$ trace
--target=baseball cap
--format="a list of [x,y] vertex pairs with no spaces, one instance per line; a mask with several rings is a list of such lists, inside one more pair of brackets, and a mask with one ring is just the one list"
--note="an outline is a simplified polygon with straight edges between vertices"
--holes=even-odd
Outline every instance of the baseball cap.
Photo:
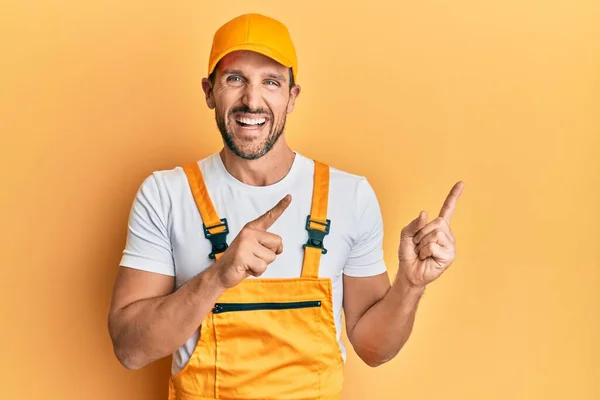
[[287,67],[292,69],[292,74],[295,81],[297,80],[298,63],[295,48],[288,30],[284,24],[272,18],[259,14],[254,13],[241,15],[227,22],[218,29],[214,36],[209,60],[208,71],[209,76],[213,71],[219,60],[231,52],[245,50],[256,52],[266,56]]

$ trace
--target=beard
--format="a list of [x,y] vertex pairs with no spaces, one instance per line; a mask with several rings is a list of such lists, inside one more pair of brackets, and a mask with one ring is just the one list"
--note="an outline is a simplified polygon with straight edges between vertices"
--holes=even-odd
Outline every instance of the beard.
[[271,125],[270,129],[266,138],[262,139],[257,143],[253,143],[248,141],[246,146],[240,146],[244,143],[236,143],[234,134],[228,128],[227,123],[228,119],[219,111],[215,112],[216,123],[225,144],[236,156],[246,160],[255,160],[261,158],[270,151],[284,131],[286,120],[285,112],[279,124],[276,124],[272,114],[269,112],[261,109],[257,110],[252,110],[245,106],[240,106],[232,109],[228,114],[229,117],[235,113],[240,112],[251,114],[256,114],[269,115],[269,121]]

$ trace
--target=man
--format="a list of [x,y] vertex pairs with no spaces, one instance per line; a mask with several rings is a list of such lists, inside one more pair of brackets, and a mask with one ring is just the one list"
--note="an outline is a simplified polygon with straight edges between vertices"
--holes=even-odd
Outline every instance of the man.
[[216,31],[209,60],[208,77],[202,82],[208,107],[215,110],[217,124],[225,146],[218,154],[171,170],[153,172],[141,185],[132,207],[126,246],[114,290],[108,325],[116,356],[125,367],[135,370],[172,353],[173,359],[169,399],[340,399],[346,350],[340,338],[342,307],[349,341],[360,358],[373,367],[386,363],[397,354],[410,335],[417,306],[427,284],[439,277],[455,258],[455,240],[448,226],[464,184],[459,181],[452,189],[437,218],[429,222],[425,211],[402,230],[399,251],[399,270],[391,286],[382,255],[382,219],[376,195],[367,180],[314,161],[292,150],[285,141],[284,129],[287,115],[292,112],[300,91],[296,53],[286,26],[275,20],[255,13],[234,18]]

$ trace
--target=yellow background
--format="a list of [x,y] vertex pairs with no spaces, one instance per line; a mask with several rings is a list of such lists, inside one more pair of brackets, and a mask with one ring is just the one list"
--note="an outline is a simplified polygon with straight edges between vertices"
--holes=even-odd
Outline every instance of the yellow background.
[[125,239],[129,208],[140,182],[153,170],[170,168],[219,150],[221,143],[212,112],[205,107],[200,81],[205,72],[213,32],[221,23],[243,12],[261,12],[283,20],[294,36],[300,60],[299,83],[304,87],[295,111],[288,119],[287,136],[294,149],[348,171],[368,176],[378,194],[385,220],[385,257],[392,277],[397,267],[396,250],[400,229],[424,208],[434,217],[452,184],[461,179],[467,184],[451,226],[458,242],[457,259],[449,271],[429,287],[420,304],[413,336],[397,358],[376,370],[364,366],[350,350],[344,399],[600,399],[600,238],[600,4],[597,0],[421,1],[211,1],[38,1],[5,2],[0,10],[1,256],[0,399],[166,399],[169,358],[139,371],[125,371],[113,356],[106,323],[110,293]]

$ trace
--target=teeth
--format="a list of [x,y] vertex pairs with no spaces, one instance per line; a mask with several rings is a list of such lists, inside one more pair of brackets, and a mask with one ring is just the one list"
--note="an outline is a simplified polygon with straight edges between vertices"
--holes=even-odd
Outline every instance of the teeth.
[[267,120],[264,118],[252,119],[248,118],[238,118],[237,121],[247,125],[257,125],[262,124]]

